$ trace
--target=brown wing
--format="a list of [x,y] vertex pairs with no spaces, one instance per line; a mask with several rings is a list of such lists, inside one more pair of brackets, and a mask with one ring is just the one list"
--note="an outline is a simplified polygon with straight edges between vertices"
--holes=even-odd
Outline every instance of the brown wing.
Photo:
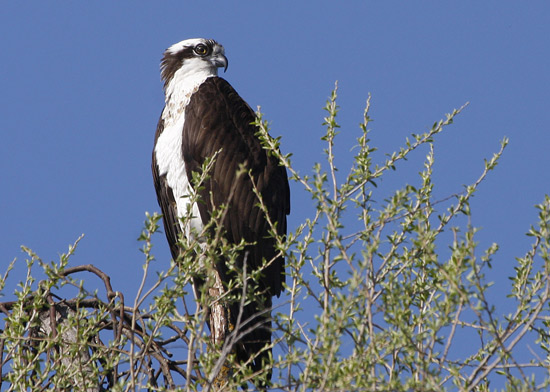
[[[163,216],[164,231],[167,238],[172,256],[175,260],[177,259],[179,252],[177,244],[178,239],[181,234],[181,229],[179,223],[175,198],[172,190],[168,183],[165,175],[160,176],[155,154],[154,150],[153,148],[152,167],[153,179],[159,205],[160,205]],[[159,120],[155,136],[155,144],[156,146],[156,141],[164,129],[164,122],[161,116]]]
[[[273,222],[277,222],[277,230],[279,234],[286,234],[286,216],[290,211],[289,188],[286,169],[280,166],[275,158],[268,155],[255,135],[257,128],[253,123],[256,115],[226,80],[216,77],[212,77],[207,79],[193,95],[186,108],[182,142],[182,151],[188,177],[194,172],[199,172],[206,157],[210,157],[219,151],[208,181],[200,195],[203,202],[198,204],[202,220],[206,225],[213,209],[223,204],[228,204],[228,210],[223,224],[228,240],[238,244],[242,240],[257,244],[248,248],[247,266],[254,268],[260,266],[263,258],[267,260],[273,259],[277,253],[273,239],[269,238],[269,225],[263,212],[258,206],[258,199],[254,193],[250,176],[246,175],[237,176],[238,167],[243,164],[251,171],[254,182],[261,195]],[[284,259],[278,256],[264,271],[261,284],[272,295],[279,295],[284,281]]]

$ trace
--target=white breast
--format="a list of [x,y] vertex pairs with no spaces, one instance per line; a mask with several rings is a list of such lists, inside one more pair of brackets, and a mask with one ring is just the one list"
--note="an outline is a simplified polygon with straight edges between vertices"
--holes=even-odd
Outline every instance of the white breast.
[[198,207],[195,202],[189,207],[191,195],[193,191],[186,173],[182,152],[182,133],[185,120],[185,109],[192,95],[207,78],[214,75],[210,72],[179,72],[184,70],[178,70],[166,89],[166,104],[162,114],[164,122],[164,129],[158,138],[154,150],[160,176],[165,175],[168,183],[173,192],[176,203],[177,217],[191,217],[187,224],[180,224],[184,234],[192,239],[192,229],[196,229],[199,234],[202,230],[203,226]]

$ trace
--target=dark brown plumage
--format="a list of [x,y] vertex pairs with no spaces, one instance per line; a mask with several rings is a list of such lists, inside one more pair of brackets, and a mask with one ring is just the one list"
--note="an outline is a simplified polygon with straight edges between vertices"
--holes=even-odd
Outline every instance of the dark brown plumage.
[[[192,96],[185,109],[185,120],[182,132],[182,143],[181,150],[187,176],[191,178],[193,172],[199,172],[206,158],[218,153],[209,177],[200,193],[201,201],[198,206],[203,224],[207,224],[213,210],[223,204],[228,206],[223,224],[226,240],[236,244],[243,240],[250,243],[238,259],[240,268],[246,259],[248,271],[259,268],[266,260],[271,261],[263,271],[255,294],[258,301],[246,305],[241,316],[241,323],[250,318],[255,319],[241,329],[245,330],[256,324],[260,324],[244,337],[237,346],[237,356],[242,362],[257,354],[271,339],[270,319],[271,297],[280,294],[284,280],[284,258],[277,255],[274,239],[269,236],[270,227],[253,191],[252,180],[262,197],[272,222],[276,222],[278,235],[286,234],[286,217],[290,210],[290,195],[286,169],[278,164],[277,159],[266,152],[255,135],[257,128],[253,123],[256,115],[226,80],[214,76],[206,79]],[[175,198],[164,174],[160,175],[154,152],[152,167],[155,186],[164,219],[164,228],[174,259],[178,257],[177,239],[182,233],[178,220],[178,213]],[[232,278],[223,261],[216,266],[225,284]],[[239,303],[230,306],[231,323],[236,324],[239,308]],[[262,358],[268,355],[267,350],[252,363],[253,370],[259,370]],[[250,171],[252,179],[246,174],[236,177],[241,164]],[[164,121],[161,115],[156,134],[156,141],[164,129]]]

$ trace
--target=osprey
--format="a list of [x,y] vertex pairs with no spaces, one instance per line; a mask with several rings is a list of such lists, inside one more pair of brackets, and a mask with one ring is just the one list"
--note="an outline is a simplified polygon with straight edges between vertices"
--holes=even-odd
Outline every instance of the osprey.
[[[178,241],[181,236],[192,238],[201,232],[210,219],[213,211],[223,205],[226,209],[222,224],[225,240],[236,245],[243,241],[247,244],[237,260],[238,267],[245,267],[248,272],[262,268],[253,296],[257,299],[240,310],[239,303],[227,304],[228,322],[233,326],[243,323],[235,349],[238,359],[243,362],[248,361],[253,370],[261,369],[263,358],[270,354],[265,345],[271,342],[270,318],[271,298],[281,293],[284,277],[284,258],[276,249],[275,241],[270,234],[270,221],[275,224],[278,235],[286,235],[286,216],[290,211],[289,185],[285,168],[279,165],[278,160],[264,149],[256,135],[255,114],[227,81],[217,76],[218,68],[227,69],[228,63],[223,47],[214,40],[201,38],[184,40],[169,47],[164,53],[161,63],[161,76],[164,83],[165,103],[156,131],[152,165],[153,176],[158,201],[162,211],[165,232],[172,256],[176,260],[180,252]],[[210,158],[214,159],[206,181],[196,188],[192,180],[192,172],[200,173],[203,163]],[[224,287],[233,276],[223,259],[213,263]],[[204,279],[198,278],[193,281],[196,294],[204,283]],[[255,189],[260,195],[269,216],[262,211]],[[192,202],[190,195],[197,191],[200,202]],[[190,212],[192,216],[185,225],[180,219]]]

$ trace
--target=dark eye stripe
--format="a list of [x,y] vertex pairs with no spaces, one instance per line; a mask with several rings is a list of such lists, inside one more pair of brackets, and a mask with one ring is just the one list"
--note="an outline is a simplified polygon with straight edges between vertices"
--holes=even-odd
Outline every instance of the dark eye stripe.
[[[215,40],[207,40],[203,43],[199,43],[193,47],[186,47],[178,52],[174,53],[167,50],[164,53],[161,62],[161,76],[165,88],[175,73],[181,66],[183,61],[197,56],[203,57],[211,54],[214,46],[219,45]],[[199,46],[204,47],[207,51],[202,54],[196,51]]]

